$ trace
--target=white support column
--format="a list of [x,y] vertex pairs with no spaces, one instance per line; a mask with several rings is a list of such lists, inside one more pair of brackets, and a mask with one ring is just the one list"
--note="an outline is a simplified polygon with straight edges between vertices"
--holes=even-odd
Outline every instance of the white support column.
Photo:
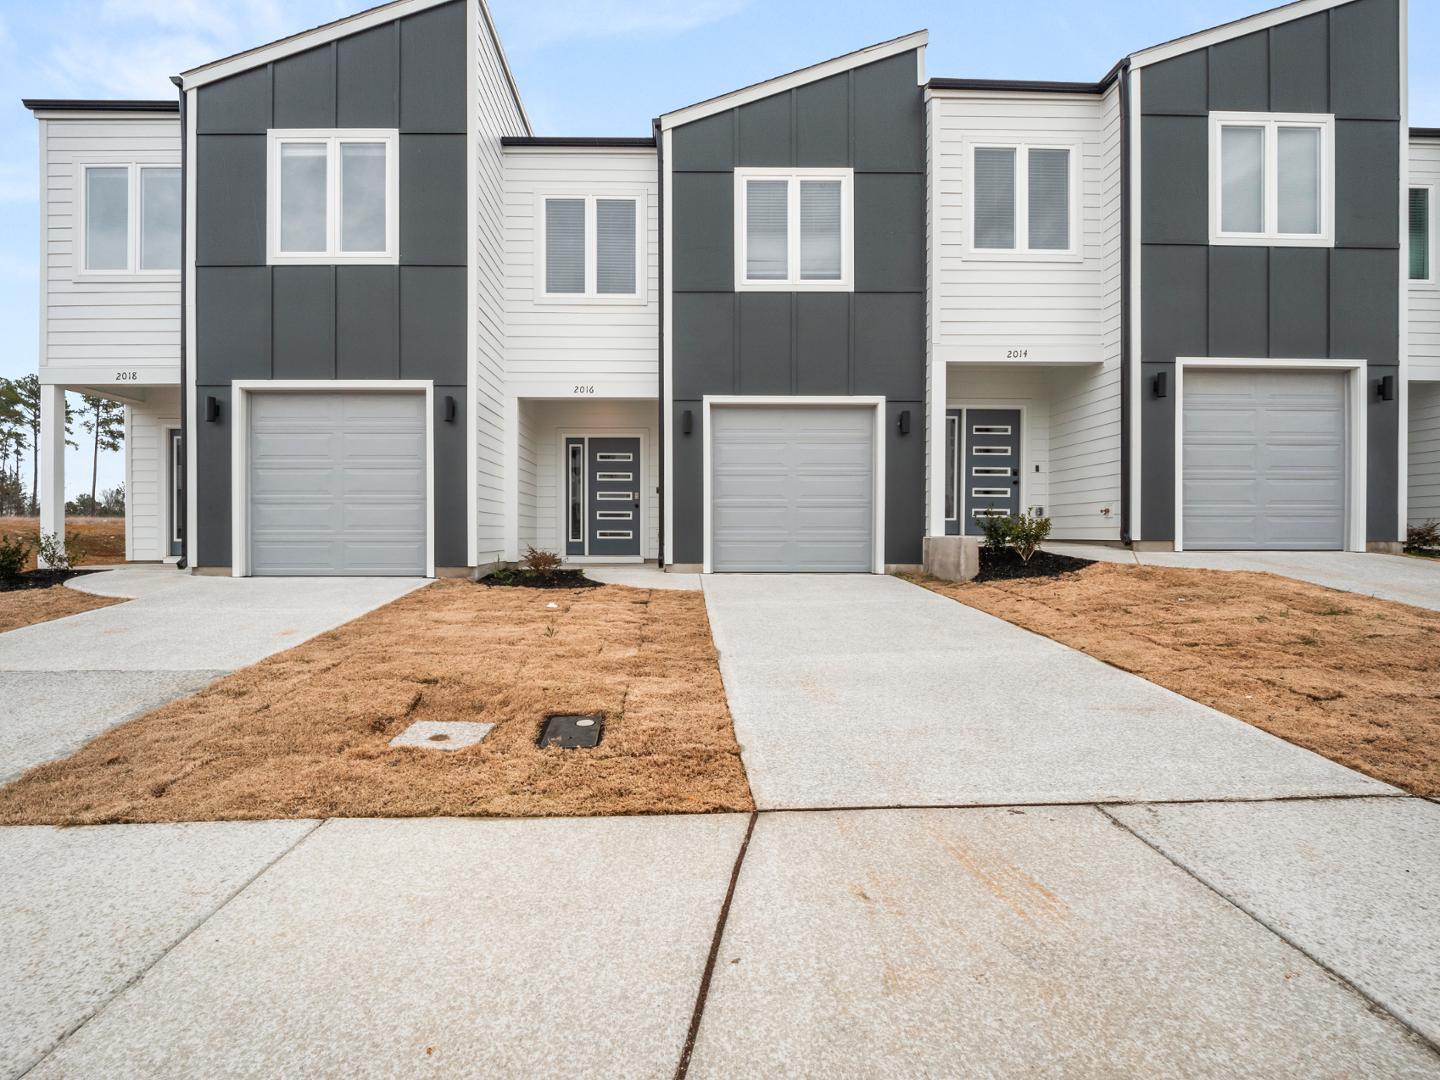
[[945,536],[945,485],[946,481],[945,430],[946,406],[948,399],[948,368],[944,361],[931,362],[927,420],[929,448],[928,503],[926,536]]
[[43,384],[40,389],[40,440],[38,462],[38,496],[40,504],[40,529],[42,534],[55,533],[63,542],[65,530],[64,469],[65,445],[65,414],[64,387],[56,385]]

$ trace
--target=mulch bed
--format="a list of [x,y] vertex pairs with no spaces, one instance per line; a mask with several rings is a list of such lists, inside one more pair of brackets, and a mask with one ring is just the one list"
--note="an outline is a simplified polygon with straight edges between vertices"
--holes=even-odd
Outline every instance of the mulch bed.
[[74,569],[65,571],[32,569],[10,578],[0,577],[0,592],[20,591],[30,589],[45,589],[61,585],[66,581],[76,577],[84,576],[96,572],[88,569]]
[[516,588],[547,589],[579,589],[603,587],[604,583],[588,579],[582,570],[570,569],[555,571],[547,575],[521,569],[514,570],[502,569],[486,576],[482,581],[486,586]]
[[1013,580],[1031,578],[1051,578],[1076,572],[1094,564],[1094,561],[1040,550],[1035,552],[1028,561],[1023,561],[1011,548],[996,552],[982,548],[980,554],[980,569],[976,581],[981,583],[998,580]]

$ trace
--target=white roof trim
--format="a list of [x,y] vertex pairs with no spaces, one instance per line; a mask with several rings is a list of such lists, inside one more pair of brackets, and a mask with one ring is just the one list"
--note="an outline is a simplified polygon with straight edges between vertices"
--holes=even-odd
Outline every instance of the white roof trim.
[[1217,44],[1348,3],[1353,0],[1296,0],[1294,2],[1172,40],[1129,54],[1133,70]]
[[661,130],[667,130],[861,66],[915,49],[923,50],[928,43],[928,31],[923,30],[880,43],[677,110],[660,115]]
[[[385,23],[447,3],[452,0],[389,0],[391,1],[355,14],[189,70],[181,74],[183,89],[190,90],[357,33]],[[527,132],[531,131],[530,122],[502,44],[485,0],[479,0],[479,8],[487,30],[495,44],[512,94]]]

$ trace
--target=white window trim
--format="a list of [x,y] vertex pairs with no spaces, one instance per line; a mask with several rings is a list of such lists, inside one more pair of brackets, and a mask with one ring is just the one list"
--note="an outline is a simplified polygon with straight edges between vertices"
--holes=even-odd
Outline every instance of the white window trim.
[[[1433,184],[1411,183],[1406,186],[1405,219],[1407,243],[1406,260],[1406,282],[1411,289],[1433,289],[1440,286],[1440,270],[1437,266],[1437,248],[1440,244],[1440,215],[1437,215],[1437,203],[1440,203],[1440,183]],[[1425,190],[1429,192],[1428,204],[1429,262],[1429,275],[1425,278],[1410,278],[1408,265],[1409,193],[1414,190]]]
[[[399,210],[398,204],[399,138],[398,129],[272,129],[267,132],[267,261],[270,265],[355,265],[398,264]],[[284,253],[280,245],[280,144],[291,142],[319,143],[327,146],[326,252]],[[383,143],[386,147],[386,246],[384,252],[342,253],[339,249],[341,176],[339,146],[343,143]]]
[[[1242,112],[1211,112],[1209,122],[1209,210],[1210,244],[1223,246],[1333,247],[1335,212],[1334,114]],[[1221,231],[1221,127],[1232,126],[1265,127],[1263,195],[1265,229],[1257,233],[1230,233]],[[1321,229],[1319,234],[1282,234],[1272,227],[1278,222],[1278,147],[1277,131],[1278,127],[1311,127],[1321,132],[1320,193]]]
[[[649,220],[646,192],[631,189],[600,191],[588,188],[584,190],[548,189],[536,195],[535,216],[536,250],[534,295],[537,303],[554,304],[614,305],[633,306],[647,304]],[[549,293],[546,288],[547,248],[546,201],[585,199],[585,261],[584,265],[585,289],[584,293]],[[628,294],[598,292],[598,256],[597,203],[601,200],[634,200],[636,215],[635,274],[636,292]]]
[[[1000,140],[967,143],[964,155],[967,183],[966,236],[965,259],[977,261],[1023,260],[1033,262],[1055,261],[1074,262],[1084,258],[1079,244],[1081,207],[1080,190],[1080,162],[1083,151],[1080,141],[1030,141]],[[1029,247],[1028,163],[1030,150],[1068,150],[1068,246],[1064,249],[1033,249]],[[1015,150],[1016,156],[1015,192],[1014,204],[1016,245],[1012,248],[986,248],[975,245],[976,178],[975,155],[981,149]]]
[[[181,170],[179,162],[148,161],[140,162],[119,162],[87,161],[76,165],[76,201],[80,208],[76,232],[74,281],[96,280],[139,279],[150,281],[180,281],[181,269],[140,270],[141,245],[142,171],[149,169]],[[86,238],[88,230],[88,169],[119,169],[127,169],[128,232],[126,268],[110,270],[87,268]]]
[[[734,242],[735,256],[734,287],[737,292],[854,292],[854,171],[850,168],[736,168],[734,175]],[[804,280],[800,276],[800,180],[840,181],[841,187],[841,273],[839,280]],[[752,179],[789,181],[787,192],[787,278],[783,280],[750,281],[747,277],[747,182]]]

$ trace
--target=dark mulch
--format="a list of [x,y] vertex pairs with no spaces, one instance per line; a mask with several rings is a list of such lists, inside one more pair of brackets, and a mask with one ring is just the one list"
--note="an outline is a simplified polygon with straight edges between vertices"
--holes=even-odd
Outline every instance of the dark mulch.
[[42,589],[61,584],[69,579],[90,574],[96,571],[82,569],[76,569],[68,571],[36,570],[25,571],[13,578],[0,577],[0,592],[18,591],[30,589]]
[[604,583],[586,578],[582,570],[574,569],[556,571],[546,576],[530,571],[501,569],[483,578],[483,583],[488,586],[546,589],[561,589],[594,588],[602,587]]
[[1055,577],[1073,573],[1092,565],[1095,561],[1042,551],[1037,551],[1026,563],[1012,550],[993,552],[982,548],[980,555],[980,571],[975,581],[982,583],[989,581]]

